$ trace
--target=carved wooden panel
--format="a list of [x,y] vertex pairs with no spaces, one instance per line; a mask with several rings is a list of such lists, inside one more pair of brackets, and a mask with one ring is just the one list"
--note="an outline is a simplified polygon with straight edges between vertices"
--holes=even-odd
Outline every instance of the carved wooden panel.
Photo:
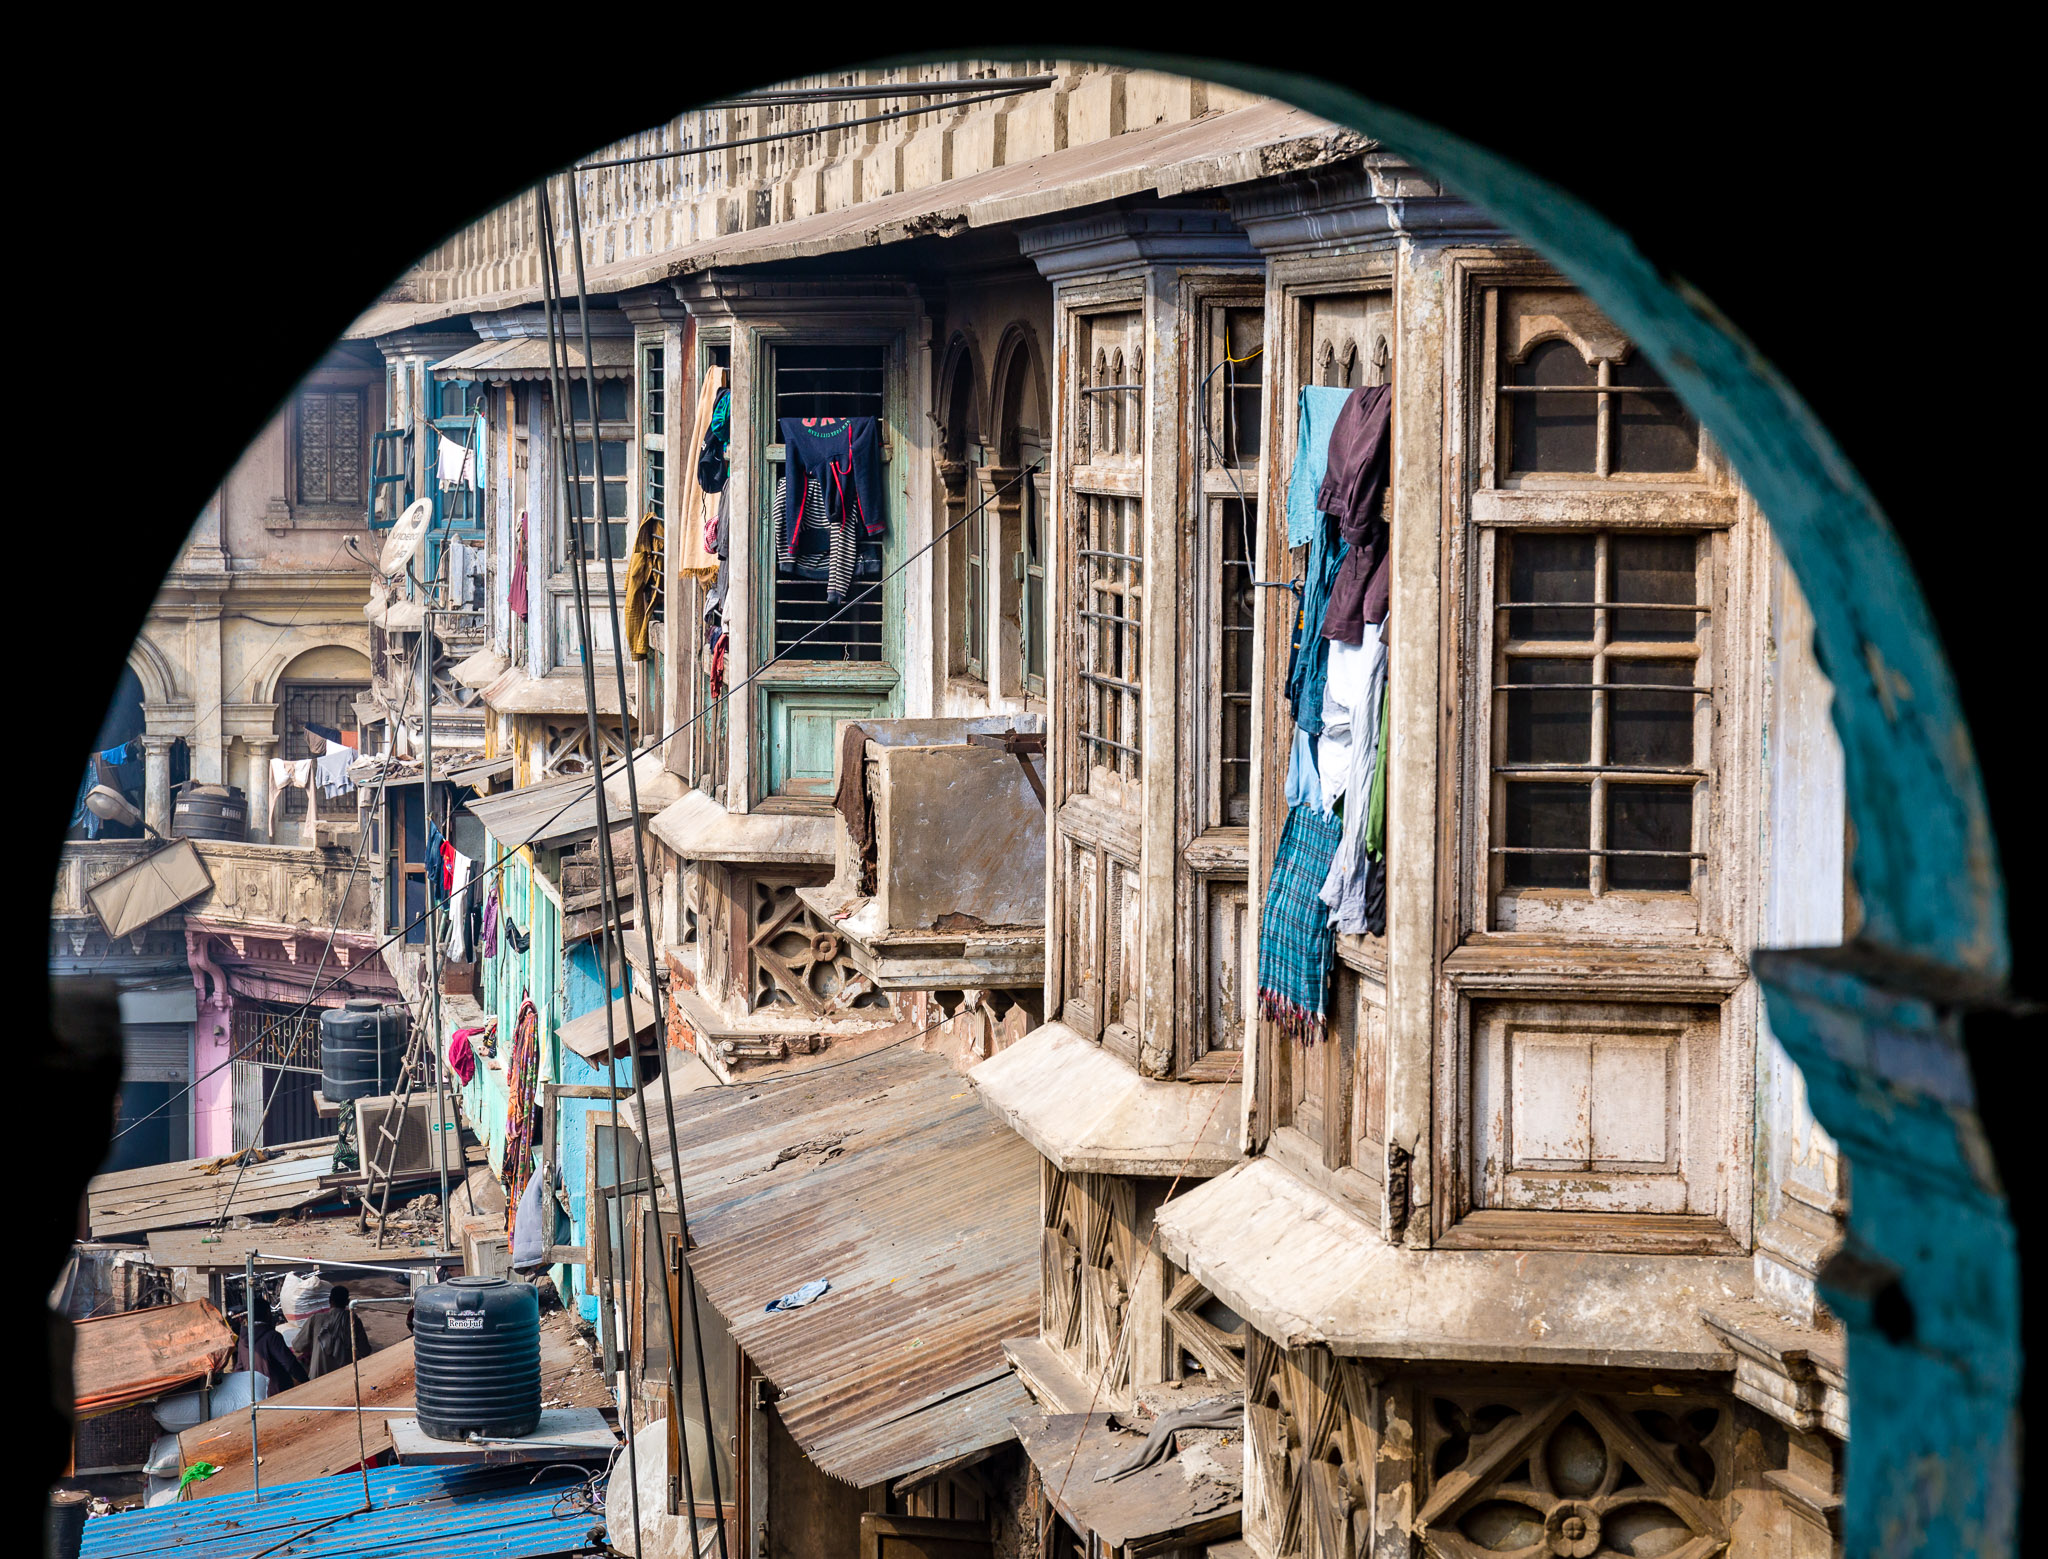
[[1204,996],[1201,1009],[1202,1029],[1199,1039],[1201,1054],[1242,1051],[1248,1004],[1243,986],[1250,907],[1247,884],[1236,880],[1215,880],[1202,883]]
[[[1183,1274],[1173,1278],[1164,1306],[1165,1321],[1172,1342],[1198,1362],[1211,1381],[1227,1389],[1243,1389],[1248,1330],[1246,1323],[1213,1295],[1197,1278]],[[1175,1358],[1175,1374],[1185,1367]]]
[[1427,1482],[1414,1523],[1428,1551],[1445,1559],[1477,1559],[1502,1553],[1580,1559],[1597,1554],[1659,1555],[1667,1559],[1707,1559],[1730,1540],[1724,1512],[1734,1480],[1735,1431],[1729,1404],[1705,1397],[1666,1395],[1620,1398],[1573,1392],[1553,1394],[1455,1389],[1428,1393],[1422,1422],[1421,1471]]
[[1383,291],[1317,295],[1308,299],[1306,341],[1309,354],[1309,381],[1317,386],[1354,387],[1390,383],[1394,331],[1390,293]]
[[1362,1365],[1317,1348],[1286,1351],[1252,1331],[1247,1344],[1247,1428],[1251,1447],[1245,1496],[1245,1525],[1277,1559],[1361,1559],[1368,1553],[1375,1484],[1372,1388]]
[[1091,844],[1071,843],[1068,848],[1069,884],[1064,967],[1066,975],[1067,1022],[1090,1036],[1099,1032],[1101,949],[1100,854]]
[[1661,1004],[1496,1001],[1476,1004],[1473,1017],[1475,1194],[1481,1207],[1584,1212],[1711,1214],[1718,1210],[1714,1123],[1719,1115],[1719,1016],[1713,1009]]
[[794,882],[749,878],[750,938],[749,1011],[789,1009],[820,1017],[858,1010],[880,1017],[889,1011],[889,1000],[854,965],[840,930],[819,920],[797,896]]
[[1125,1400],[1131,1381],[1132,1340],[1128,1326],[1136,1276],[1144,1256],[1136,1230],[1136,1184],[1126,1177],[1061,1172],[1047,1163],[1043,1188],[1041,1335],[1045,1341],[1063,1350],[1076,1370],[1091,1384],[1100,1377],[1102,1403],[1113,1406]]

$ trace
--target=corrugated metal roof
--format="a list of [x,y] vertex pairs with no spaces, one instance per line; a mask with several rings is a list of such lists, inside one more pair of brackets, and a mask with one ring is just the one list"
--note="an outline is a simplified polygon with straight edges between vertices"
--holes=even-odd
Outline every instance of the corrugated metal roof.
[[85,1525],[81,1559],[122,1559],[175,1552],[183,1559],[251,1559],[266,1552],[297,1559],[338,1559],[345,1555],[405,1555],[409,1559],[520,1559],[575,1549],[603,1518],[587,1508],[572,1507],[561,1498],[583,1475],[583,1468],[551,1468],[536,1481],[532,1467],[467,1468],[431,1467],[374,1469],[368,1476],[372,1509],[363,1512],[364,1482],[360,1474],[329,1475],[267,1490],[91,1519]]
[[75,1410],[80,1417],[94,1417],[137,1402],[148,1401],[229,1363],[236,1339],[211,1302],[198,1300],[74,1322],[73,1390]]
[[[676,1102],[676,1117],[697,1277],[739,1344],[782,1393],[777,1409],[798,1445],[832,1477],[863,1487],[1011,1438],[1008,1418],[1029,1405],[1003,1358],[1001,1339],[1034,1330],[1038,1311],[1038,1156],[979,1107],[971,1084],[939,1056],[900,1047],[768,1084],[704,1090]],[[831,1282],[825,1297],[794,1313],[763,1313],[766,1303],[814,1278]],[[665,1184],[669,1162],[667,1131],[658,1117],[648,1135]]]
[[594,779],[588,775],[469,800],[466,805],[501,846],[512,850],[531,843],[555,844],[596,832],[597,814]]
[[[509,339],[485,341],[432,365],[434,377],[448,380],[498,382],[525,380],[544,380],[550,377],[550,348],[546,338],[520,337]],[[599,377],[630,377],[635,343],[629,338],[595,338],[592,345]],[[572,338],[566,345],[566,369],[581,373],[584,360],[580,342]]]

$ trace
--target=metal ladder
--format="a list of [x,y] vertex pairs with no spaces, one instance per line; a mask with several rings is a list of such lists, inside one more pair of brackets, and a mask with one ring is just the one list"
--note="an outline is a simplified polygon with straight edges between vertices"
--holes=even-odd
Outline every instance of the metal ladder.
[[[401,1086],[379,1127],[377,1149],[386,1155],[381,1168],[366,1135],[363,1144],[364,1181],[357,1222],[359,1233],[367,1230],[370,1200],[381,1178],[382,1190],[377,1213],[377,1248],[383,1248],[387,1229],[388,1207],[401,1133],[399,1128],[409,1107],[415,1078],[422,1069],[427,1025],[414,1023],[406,1052],[401,1063]],[[445,1146],[436,1138],[430,1138],[435,1153],[445,1152]],[[435,1133],[443,1129],[443,1123],[435,1122],[431,1129]],[[446,1123],[446,1129],[457,1129],[454,1121]]]

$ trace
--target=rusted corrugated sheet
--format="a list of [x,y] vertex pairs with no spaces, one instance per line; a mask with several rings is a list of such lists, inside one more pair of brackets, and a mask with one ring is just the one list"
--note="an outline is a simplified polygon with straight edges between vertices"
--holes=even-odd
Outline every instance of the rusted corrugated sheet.
[[90,1417],[158,1397],[226,1365],[232,1359],[234,1336],[217,1310],[205,1300],[155,1307],[74,1323],[74,1406],[78,1417]]
[[[764,1085],[705,1090],[677,1101],[676,1116],[698,1280],[741,1346],[782,1393],[777,1408],[794,1439],[825,1472],[861,1487],[1010,1438],[1008,1416],[1024,1407],[1024,1394],[1007,1372],[1000,1341],[1035,1328],[1038,1303],[1038,1158],[1031,1148],[980,1108],[971,1085],[940,1057],[903,1047]],[[789,1313],[764,1313],[769,1301],[816,1278],[830,1282],[830,1292],[809,1307]],[[652,1135],[656,1162],[667,1181],[667,1134],[658,1117]]]

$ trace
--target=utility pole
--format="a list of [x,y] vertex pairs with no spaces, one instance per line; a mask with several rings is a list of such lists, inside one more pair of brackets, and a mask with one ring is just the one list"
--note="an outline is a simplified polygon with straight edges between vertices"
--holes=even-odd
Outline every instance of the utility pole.
[[[440,1252],[450,1250],[450,1193],[446,1153],[448,1122],[445,1080],[441,1043],[442,1026],[440,980],[441,929],[444,915],[440,906],[440,861],[437,857],[428,863],[428,937],[432,1027],[427,1048],[433,1059],[436,1117],[432,1139],[439,1174],[440,1206]],[[432,819],[435,808],[433,765],[433,700],[432,667],[434,655],[433,605],[422,609],[421,674],[423,718],[422,767],[422,818]]]

